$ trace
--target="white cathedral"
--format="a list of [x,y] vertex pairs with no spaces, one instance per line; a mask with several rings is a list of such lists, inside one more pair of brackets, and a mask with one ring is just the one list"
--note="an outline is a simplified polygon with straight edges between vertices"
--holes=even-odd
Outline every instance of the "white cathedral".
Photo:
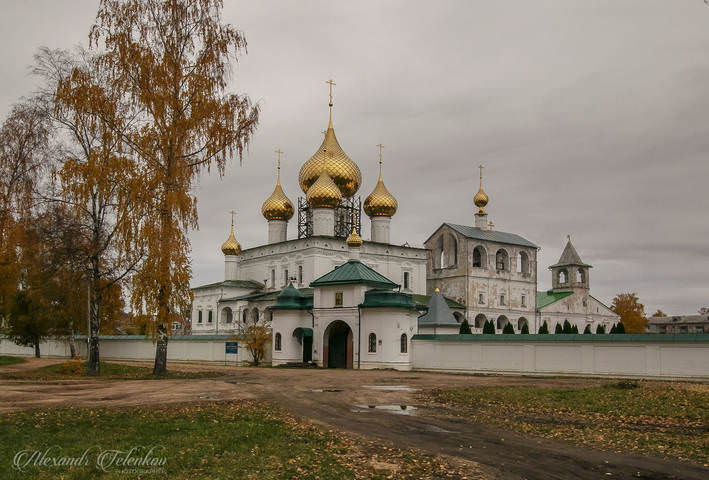
[[[480,333],[486,320],[492,320],[498,333],[510,322],[518,334],[524,327],[535,334],[544,320],[552,333],[556,324],[567,320],[581,331],[615,323],[617,316],[589,294],[588,265],[584,264],[569,241],[560,261],[552,269],[554,289],[537,293],[537,246],[518,235],[495,231],[484,210],[489,200],[482,188],[482,169],[479,190],[473,199],[478,209],[473,227],[443,223],[420,248],[390,244],[391,222],[399,203],[383,184],[381,144],[378,182],[363,204],[356,195],[363,179],[359,167],[340,147],[333,128],[331,90],[329,124],[319,149],[299,170],[299,184],[305,196],[297,202],[297,238],[288,240],[288,225],[295,213],[294,205],[284,193],[280,179],[280,150],[276,186],[260,210],[268,223],[268,244],[242,249],[235,237],[233,215],[230,235],[221,248],[225,258],[224,281],[193,288],[191,334],[241,334],[249,325],[264,324],[272,331],[272,364],[313,362],[325,367],[410,369],[411,337],[418,333],[457,334],[463,318],[468,320],[474,333]],[[362,209],[370,219],[370,240],[360,238]]]

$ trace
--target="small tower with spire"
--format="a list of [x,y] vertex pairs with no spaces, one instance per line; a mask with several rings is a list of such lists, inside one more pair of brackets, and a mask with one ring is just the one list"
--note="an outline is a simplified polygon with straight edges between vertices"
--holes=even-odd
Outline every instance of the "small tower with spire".
[[281,186],[280,176],[282,151],[278,149],[274,152],[277,153],[277,183],[272,193],[262,206],[262,213],[268,222],[268,244],[283,242],[287,241],[287,231],[288,221],[293,217],[294,211],[293,205],[284,192]]
[[382,170],[382,153],[383,145],[379,144],[379,176],[376,186],[370,195],[365,199],[364,206],[365,213],[370,217],[371,223],[371,240],[374,242],[390,244],[390,227],[391,219],[398,209],[398,203],[395,197],[391,194],[383,183]]
[[225,257],[225,280],[237,280],[238,257],[241,253],[241,247],[238,241],[236,240],[234,232],[234,219],[235,211],[231,210],[231,227],[229,236],[222,246],[221,249]]
[[356,215],[355,211],[352,211],[352,223],[353,227],[351,233],[346,240],[348,246],[349,252],[349,258],[353,260],[360,260],[360,249],[363,242],[356,229],[357,222],[356,221]]
[[589,271],[592,266],[584,263],[571,242],[571,235],[567,235],[567,243],[558,262],[548,268],[552,271],[552,286],[554,292],[559,292],[580,291],[580,293],[587,293],[589,289]]
[[474,203],[478,210],[475,214],[475,227],[476,227],[482,230],[487,230],[492,228],[492,222],[488,222],[488,216],[484,209],[484,208],[488,203],[489,199],[486,193],[484,192],[482,183],[483,179],[482,171],[484,167],[483,165],[479,165],[480,175],[480,184],[479,189],[474,198]]

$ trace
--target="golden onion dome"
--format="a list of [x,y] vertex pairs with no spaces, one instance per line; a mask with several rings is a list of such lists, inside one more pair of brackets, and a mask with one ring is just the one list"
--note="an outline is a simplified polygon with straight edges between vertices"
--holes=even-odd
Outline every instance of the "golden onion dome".
[[311,208],[336,208],[340,203],[342,199],[342,195],[340,190],[326,171],[323,171],[321,174],[308,190],[306,196],[306,200]]
[[381,216],[391,217],[395,214],[398,208],[398,203],[394,196],[390,193],[383,183],[382,174],[382,168],[381,157],[380,160],[380,169],[378,182],[370,195],[365,199],[364,206],[365,213],[370,217]]
[[265,202],[263,203],[261,212],[268,221],[275,220],[288,221],[293,217],[294,211],[293,205],[284,192],[281,186],[280,177],[280,160],[279,158],[277,182],[273,192]]
[[360,247],[363,243],[362,239],[357,232],[356,227],[356,220],[355,215],[353,210],[352,222],[353,220],[353,227],[351,233],[346,240],[346,244],[350,247]]
[[230,234],[227,240],[222,245],[221,249],[224,255],[239,255],[241,252],[241,247],[239,243],[235,238],[234,234],[233,211],[232,213],[232,222]]
[[482,185],[482,172],[483,166],[481,165],[479,166],[480,172],[480,184],[479,189],[474,198],[474,203],[479,209],[477,214],[485,214],[484,207],[488,204],[489,200],[488,196],[484,191]]
[[361,184],[361,172],[358,166],[341,148],[336,138],[332,123],[332,116],[330,112],[330,122],[323,141],[316,153],[302,165],[299,174],[299,181],[301,189],[307,194],[310,188],[318,179],[322,172],[327,172],[339,189],[343,197],[352,197],[358,190]]

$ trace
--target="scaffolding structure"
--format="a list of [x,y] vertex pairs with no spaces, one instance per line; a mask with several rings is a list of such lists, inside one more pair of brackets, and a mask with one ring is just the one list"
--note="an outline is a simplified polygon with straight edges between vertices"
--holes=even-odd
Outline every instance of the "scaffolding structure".
[[[361,197],[357,196],[352,198],[343,198],[339,205],[335,209],[335,214],[334,237],[346,239],[351,233],[353,226],[353,211],[358,233],[362,234],[361,225],[361,216],[362,210]],[[308,204],[304,197],[298,197],[298,238],[306,238],[313,235],[312,210]]]

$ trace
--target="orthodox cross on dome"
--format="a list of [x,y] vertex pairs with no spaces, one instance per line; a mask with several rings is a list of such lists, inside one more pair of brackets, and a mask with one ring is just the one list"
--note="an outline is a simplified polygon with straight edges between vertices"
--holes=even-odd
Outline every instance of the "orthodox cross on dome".
[[337,84],[331,79],[330,79],[325,82],[325,83],[329,84],[329,106],[332,107],[333,105],[333,91],[332,87]]
[[384,145],[382,144],[378,144],[377,146],[379,149],[379,161],[380,173],[380,177],[381,179],[382,169],[382,151],[384,147]]
[[567,238],[570,243],[571,241],[571,235],[569,234],[567,234]]
[[280,158],[281,156],[284,152],[279,149],[278,149],[274,152],[277,153],[277,167],[280,172],[281,159]]
[[233,210],[230,211],[231,215],[231,225],[233,229],[234,223],[234,215],[237,213]]
[[482,188],[482,182],[483,174],[482,174],[484,166],[482,164],[478,167],[480,171],[480,188]]

